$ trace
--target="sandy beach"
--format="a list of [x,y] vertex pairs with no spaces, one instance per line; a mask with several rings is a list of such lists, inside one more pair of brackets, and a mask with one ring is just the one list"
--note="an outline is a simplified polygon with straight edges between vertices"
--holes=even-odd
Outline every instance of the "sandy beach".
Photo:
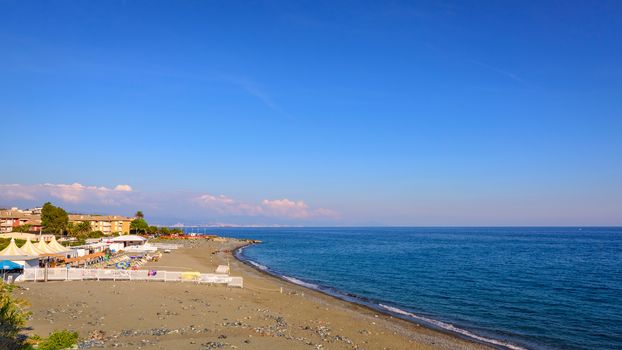
[[160,261],[148,264],[144,267],[181,271],[213,272],[218,264],[231,263],[231,275],[244,277],[244,289],[189,283],[140,282],[132,281],[89,281],[22,283],[16,294],[27,299],[31,305],[32,316],[27,333],[45,336],[54,330],[67,329],[78,331],[81,340],[79,348],[179,349],[488,349],[488,347],[420,326],[286,282],[258,271],[235,259],[230,251],[246,243],[231,238],[223,242],[202,240],[178,242],[185,247],[164,255]]

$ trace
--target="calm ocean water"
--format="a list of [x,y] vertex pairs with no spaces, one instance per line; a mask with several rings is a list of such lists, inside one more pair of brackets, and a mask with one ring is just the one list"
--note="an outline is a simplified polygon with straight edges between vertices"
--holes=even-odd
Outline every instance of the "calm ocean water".
[[264,243],[246,248],[241,253],[242,257],[267,268],[271,272],[343,297],[356,296],[356,300],[401,316],[498,344],[505,343],[512,349],[622,349],[622,228],[528,228],[245,228],[211,229],[207,231],[234,237],[260,239]]

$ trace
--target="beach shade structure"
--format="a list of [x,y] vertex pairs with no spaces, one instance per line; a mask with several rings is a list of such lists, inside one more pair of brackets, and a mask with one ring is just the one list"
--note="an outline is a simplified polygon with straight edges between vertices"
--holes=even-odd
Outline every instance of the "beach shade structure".
[[41,250],[34,245],[29,238],[26,242],[20,249],[29,255],[33,255],[36,256],[41,255],[46,253],[46,252]]
[[55,254],[56,252],[50,248],[43,238],[40,238],[40,239],[37,245],[36,246],[39,250],[43,252],[43,254]]
[[[23,266],[19,264],[9,260],[4,260],[0,261],[0,272],[2,272],[2,281],[5,282],[12,282],[12,280],[16,277],[15,274],[17,273],[21,273],[23,269]],[[7,273],[9,273],[9,276],[14,276],[7,279]]]
[[136,235],[124,235],[116,237],[115,237],[110,240],[114,243],[119,243],[123,244],[123,247],[134,246],[140,246],[144,245],[147,241],[147,239],[143,237]]
[[15,240],[16,239],[12,238],[9,244],[4,250],[0,251],[0,256],[24,256],[31,255],[25,252],[16,245]]
[[57,242],[55,237],[52,237],[51,241],[48,243],[48,247],[52,250],[57,253],[62,253],[67,252],[70,250],[68,249]]
[[17,270],[23,269],[23,266],[14,262],[7,260],[4,260],[0,261],[0,269],[4,271],[8,271]]

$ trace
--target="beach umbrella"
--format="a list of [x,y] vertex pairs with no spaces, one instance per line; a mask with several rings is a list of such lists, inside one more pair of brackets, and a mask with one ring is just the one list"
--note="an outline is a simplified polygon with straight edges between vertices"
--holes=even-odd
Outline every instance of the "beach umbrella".
[[14,262],[7,260],[4,260],[0,261],[0,269],[5,270],[10,270],[21,269],[24,267],[23,266]]
[[3,260],[1,261],[0,262],[0,269],[2,270],[3,274],[3,281],[6,281],[6,272],[14,270],[23,269],[23,266],[14,262],[7,260]]

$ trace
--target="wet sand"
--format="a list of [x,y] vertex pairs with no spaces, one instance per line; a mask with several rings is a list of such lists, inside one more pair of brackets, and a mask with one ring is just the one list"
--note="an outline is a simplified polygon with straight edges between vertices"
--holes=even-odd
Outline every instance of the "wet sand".
[[229,252],[245,243],[235,240],[220,242],[201,240],[197,241],[183,241],[184,247],[164,255],[160,261],[147,264],[144,269],[154,268],[179,271],[214,272],[217,265],[231,263],[231,275],[244,277],[244,289],[230,288],[219,285],[201,285],[193,283],[117,281],[25,282],[15,293],[31,302],[32,318],[27,333],[45,336],[52,331],[62,329],[75,330],[80,334],[80,348],[169,349],[379,349],[491,349],[485,346],[420,326],[289,283],[256,270],[235,259]]

